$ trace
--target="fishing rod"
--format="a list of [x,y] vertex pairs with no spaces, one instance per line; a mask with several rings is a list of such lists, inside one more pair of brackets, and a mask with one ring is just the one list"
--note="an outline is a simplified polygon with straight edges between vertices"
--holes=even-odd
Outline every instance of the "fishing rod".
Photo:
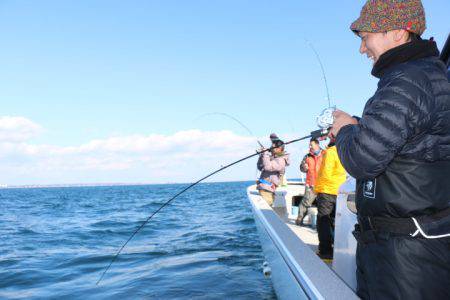
[[[132,234],[120,248],[104,271],[99,279],[96,284],[97,285],[100,283],[106,273],[117,258],[121,252],[125,247],[131,240],[155,215],[171,202],[179,196],[185,192],[198,184],[204,180],[228,168],[241,162],[268,151],[271,151],[275,148],[271,147],[270,148],[257,151],[253,154],[247,156],[231,163],[225,166],[223,166],[219,169],[211,173],[191,184],[179,192],[163,204],[144,221]],[[284,145],[288,145],[297,142],[310,138],[317,138],[321,136],[327,135],[330,131],[327,129],[320,129],[310,133],[309,135],[284,143]]]
[[257,139],[251,130],[238,119],[228,114],[219,112],[214,112],[210,113],[207,113],[200,116],[195,119],[196,120],[197,120],[206,116],[213,115],[219,115],[227,117],[232,120],[239,124],[242,127],[252,136],[256,139],[260,147],[264,148],[264,147],[261,142]]
[[311,42],[309,40],[305,39],[306,42],[310,47],[314,53],[318,61],[321,68],[322,73],[327,95],[328,104],[328,108],[331,108],[331,103],[328,86],[324,68],[322,62],[318,53]]

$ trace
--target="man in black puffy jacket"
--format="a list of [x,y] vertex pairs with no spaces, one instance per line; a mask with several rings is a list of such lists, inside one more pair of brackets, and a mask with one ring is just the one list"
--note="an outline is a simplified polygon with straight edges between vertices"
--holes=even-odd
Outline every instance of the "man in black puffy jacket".
[[360,17],[351,25],[351,29],[361,38],[360,52],[374,61],[372,75],[380,79],[376,93],[367,102],[362,117],[358,120],[341,111],[334,112],[335,120],[332,129],[341,162],[347,172],[357,179],[356,201],[358,212],[358,222],[354,234],[358,241],[357,255],[357,292],[360,297],[366,299],[450,299],[450,86],[446,74],[446,67],[438,58],[439,53],[434,41],[419,38],[425,29],[424,9],[420,0],[369,0],[363,8]]

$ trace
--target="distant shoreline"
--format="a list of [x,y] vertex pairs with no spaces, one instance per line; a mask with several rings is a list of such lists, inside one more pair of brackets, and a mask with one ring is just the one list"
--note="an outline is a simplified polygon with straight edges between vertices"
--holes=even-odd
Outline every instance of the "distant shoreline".
[[[163,182],[161,183],[89,183],[67,184],[59,184],[37,185],[1,185],[0,190],[5,189],[17,189],[50,188],[62,188],[85,187],[103,187],[126,186],[134,186],[167,185],[174,185],[191,184],[191,182]],[[238,180],[234,181],[210,181],[199,183],[201,184],[222,183],[245,182],[250,182],[255,180]]]

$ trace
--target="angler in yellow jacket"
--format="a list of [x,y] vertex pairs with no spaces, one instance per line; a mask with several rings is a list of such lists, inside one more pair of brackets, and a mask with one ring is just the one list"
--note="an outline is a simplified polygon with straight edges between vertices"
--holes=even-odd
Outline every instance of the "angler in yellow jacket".
[[333,256],[333,246],[334,240],[333,236],[335,212],[336,208],[336,199],[340,185],[346,181],[346,172],[341,163],[338,156],[336,147],[334,144],[334,140],[332,140],[325,151],[314,189],[314,192],[318,194],[316,199],[318,211],[317,226],[319,241],[319,250],[318,255],[324,259],[331,259]]

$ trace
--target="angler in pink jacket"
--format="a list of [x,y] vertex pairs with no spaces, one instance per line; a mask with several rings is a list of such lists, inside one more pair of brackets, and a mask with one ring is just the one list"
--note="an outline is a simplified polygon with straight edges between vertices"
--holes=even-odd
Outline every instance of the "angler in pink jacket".
[[280,140],[276,140],[272,145],[273,148],[271,152],[265,152],[260,155],[257,165],[257,167],[261,172],[257,187],[262,197],[272,206],[274,199],[274,193],[276,189],[281,183],[281,175],[285,173],[285,168],[290,164],[289,159],[289,155],[284,150],[284,143]]

